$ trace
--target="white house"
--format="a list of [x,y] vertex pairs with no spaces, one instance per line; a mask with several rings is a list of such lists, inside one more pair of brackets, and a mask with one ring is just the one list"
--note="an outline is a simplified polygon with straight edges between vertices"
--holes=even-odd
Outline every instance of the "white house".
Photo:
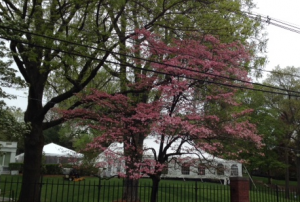
[[[197,149],[195,150],[191,144],[185,143],[181,146],[182,150],[189,151],[188,154],[181,155],[169,160],[167,168],[163,171],[162,178],[170,178],[193,179],[197,179],[201,180],[208,179],[214,179],[219,180],[225,184],[229,183],[229,177],[234,176],[242,176],[242,164],[238,162],[231,160],[227,160],[220,158],[215,157],[203,151]],[[103,176],[112,176],[117,175],[125,172],[124,167],[125,162],[122,160],[123,152],[123,143],[113,142],[107,149],[107,150],[100,154],[97,161],[101,167],[100,174]],[[153,150],[158,154],[159,149],[159,145],[154,137],[147,137],[144,141],[144,148],[145,148],[143,156],[144,159],[154,159]],[[176,142],[174,145],[167,150],[167,154],[174,153],[177,148]],[[113,163],[107,163],[113,161]]]
[[17,148],[17,142],[12,142],[0,141],[0,173],[3,174],[8,174],[10,173],[9,168],[9,163],[14,163],[15,161],[16,152]]

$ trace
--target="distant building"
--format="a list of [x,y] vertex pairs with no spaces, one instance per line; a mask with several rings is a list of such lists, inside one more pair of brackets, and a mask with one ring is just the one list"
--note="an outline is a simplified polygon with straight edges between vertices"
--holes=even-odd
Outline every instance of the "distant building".
[[17,148],[17,142],[10,142],[0,141],[0,174],[9,174],[10,172],[9,167],[9,163],[14,163],[15,161],[16,152]]

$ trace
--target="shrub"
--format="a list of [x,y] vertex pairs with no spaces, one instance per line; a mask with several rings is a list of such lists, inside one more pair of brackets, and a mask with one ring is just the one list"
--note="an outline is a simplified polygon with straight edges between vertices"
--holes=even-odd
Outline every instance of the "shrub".
[[74,168],[74,165],[70,164],[62,164],[61,167],[66,168]]
[[59,164],[46,164],[44,165],[45,167],[43,171],[43,174],[54,175],[62,174],[61,167],[60,168]]
[[23,170],[23,163],[9,163],[9,169],[12,170],[18,170],[20,172],[24,171]]
[[98,174],[98,168],[94,167],[86,167],[82,166],[79,168],[79,172],[81,176],[90,176]]

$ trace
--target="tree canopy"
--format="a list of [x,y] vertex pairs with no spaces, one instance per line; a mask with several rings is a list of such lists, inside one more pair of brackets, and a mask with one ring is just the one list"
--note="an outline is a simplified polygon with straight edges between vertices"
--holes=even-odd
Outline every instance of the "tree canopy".
[[[267,103],[267,107],[275,111],[277,116],[276,117],[280,125],[281,129],[278,131],[283,132],[276,137],[280,137],[279,141],[279,145],[281,149],[285,154],[285,163],[288,167],[290,163],[289,156],[291,154],[296,165],[296,171],[297,181],[300,182],[300,156],[298,155],[300,148],[300,130],[299,126],[300,116],[300,99],[298,90],[300,86],[300,82],[299,78],[300,72],[300,68],[293,67],[289,67],[281,68],[277,66],[269,77],[263,82],[274,87],[273,93],[265,95]],[[288,168],[287,166],[286,175],[286,181],[288,184],[289,178]],[[300,187],[298,182],[298,193],[300,193]]]
[[0,98],[6,98],[10,99],[15,97],[12,95],[6,92],[7,91],[3,89],[3,87],[10,88],[14,87],[15,88],[20,87],[24,87],[25,85],[24,81],[18,76],[17,75],[17,70],[11,67],[13,61],[11,60],[11,56],[7,47],[6,46],[5,42],[1,40],[0,43]]
[[18,143],[18,151],[16,152],[22,152],[24,151],[23,140],[23,135],[24,131],[29,130],[29,129],[24,122],[25,121],[19,120],[19,114],[23,114],[23,113],[20,109],[13,107],[8,107],[4,102],[0,102],[0,140],[3,141],[13,141]]

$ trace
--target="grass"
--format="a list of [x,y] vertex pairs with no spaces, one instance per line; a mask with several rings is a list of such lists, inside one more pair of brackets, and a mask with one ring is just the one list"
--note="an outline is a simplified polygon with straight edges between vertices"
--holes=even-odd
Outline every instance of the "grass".
[[[122,194],[123,188],[122,183],[122,179],[115,178],[108,180],[102,180],[100,185],[99,179],[95,177],[86,177],[84,181],[76,182],[71,182],[64,180],[62,176],[44,176],[43,180],[41,196],[41,202],[66,202],[70,201],[75,202],[92,202],[96,201],[107,202],[111,202],[116,201],[122,198]],[[197,201],[210,202],[230,202],[230,186],[225,186],[218,183],[206,183],[190,181],[174,180],[161,180],[158,196],[158,201],[167,202],[169,201],[174,202],[193,202]],[[4,197],[15,199],[18,195],[20,190],[22,180],[21,176],[11,176],[1,176],[0,181],[0,187],[1,191],[0,200]],[[277,194],[269,189],[256,189],[250,191],[251,202],[272,202],[276,201],[289,202],[293,200],[285,200],[281,192]],[[139,191],[141,202],[149,202],[151,191],[151,179],[141,179]],[[256,179],[260,181],[265,179]]]
[[[257,182],[262,182],[260,183],[268,184],[268,179],[264,177],[255,177],[257,176],[253,177],[253,180]],[[285,185],[285,181],[284,180],[280,180],[272,179],[272,184],[274,185],[283,186]],[[297,182],[295,181],[289,181],[290,186],[297,186]]]

